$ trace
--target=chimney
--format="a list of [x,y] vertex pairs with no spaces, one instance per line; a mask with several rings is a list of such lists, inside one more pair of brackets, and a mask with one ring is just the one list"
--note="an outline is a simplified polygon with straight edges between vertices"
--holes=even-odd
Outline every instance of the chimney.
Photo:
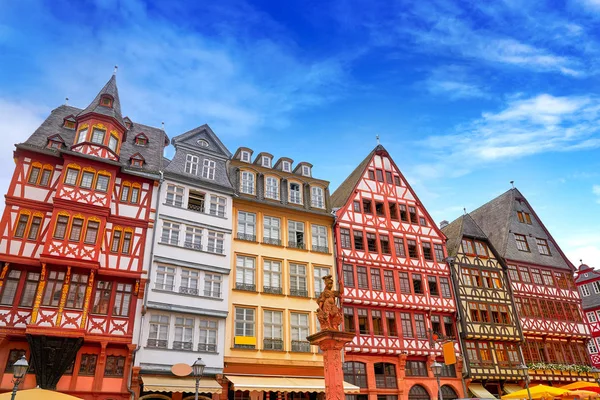
[[450,224],[449,223],[447,220],[442,220],[439,225],[440,227],[440,229],[442,229]]

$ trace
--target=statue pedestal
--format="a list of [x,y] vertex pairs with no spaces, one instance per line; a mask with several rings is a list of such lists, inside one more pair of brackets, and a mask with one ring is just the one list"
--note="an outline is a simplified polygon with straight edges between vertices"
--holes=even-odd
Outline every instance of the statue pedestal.
[[323,330],[306,338],[313,345],[317,345],[323,353],[324,365],[325,388],[326,400],[345,400],[343,384],[343,376],[341,352],[346,344],[352,341],[355,336],[354,333],[343,332],[331,330]]

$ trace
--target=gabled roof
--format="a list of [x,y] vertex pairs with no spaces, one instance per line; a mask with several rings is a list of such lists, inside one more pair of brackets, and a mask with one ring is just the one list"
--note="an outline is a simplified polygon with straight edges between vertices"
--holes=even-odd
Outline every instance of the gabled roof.
[[461,242],[463,237],[488,241],[487,237],[481,229],[469,214],[466,214],[461,216],[440,230],[448,237],[447,246],[448,255],[454,257],[459,251]]
[[[120,123],[124,128],[126,126],[122,116],[120,102],[116,80],[116,75],[113,74],[109,80],[96,96],[92,102],[82,111],[76,117],[80,117],[90,113],[95,113],[111,117]],[[103,95],[109,95],[113,100],[112,108],[100,105],[100,101]]]
[[65,142],[63,138],[62,138],[60,134],[53,134],[55,135],[48,136],[48,140],[54,141],[61,142],[64,144],[65,144]]
[[[569,261],[526,199],[518,189],[512,188],[469,214],[487,236],[499,254],[507,260],[520,261],[527,263],[574,270],[573,264]],[[520,234],[526,236],[531,252],[521,251],[516,247],[515,234]],[[546,239],[551,252],[550,256],[539,254],[535,238]],[[521,223],[518,218],[517,211],[529,212],[532,217],[532,224]]]
[[195,136],[207,140],[212,147],[209,147],[211,153],[221,153],[222,156],[226,158],[231,158],[232,154],[213,131],[208,124],[204,124],[172,138],[171,142],[176,148],[181,145],[193,146],[191,148],[196,148],[200,151],[204,151],[201,147],[200,149],[193,140]]

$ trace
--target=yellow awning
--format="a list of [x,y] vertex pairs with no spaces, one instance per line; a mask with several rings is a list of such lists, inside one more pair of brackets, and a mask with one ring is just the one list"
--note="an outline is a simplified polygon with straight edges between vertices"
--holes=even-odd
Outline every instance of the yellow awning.
[[523,389],[520,385],[514,384],[505,384],[503,387],[504,391],[508,394],[510,394],[519,391]]
[[484,399],[496,399],[496,397],[484,388],[482,384],[471,383],[468,388],[471,393],[474,394],[474,397]]
[[[252,376],[244,376],[226,375],[227,379],[233,384],[235,390],[248,391],[264,391],[287,392],[314,392],[325,393],[325,380],[322,378],[306,378],[284,377]],[[360,393],[360,388],[344,381],[344,393]]]
[[[15,398],[19,400],[38,400],[42,399],[47,400],[78,400],[82,398],[72,396],[54,391],[35,388],[36,389],[19,390]],[[12,395],[11,391],[6,393],[0,394],[0,399],[10,399]]]
[[562,389],[570,390],[574,390],[589,387],[599,387],[598,383],[592,382],[582,381],[578,381],[559,387]]
[[[157,392],[195,392],[195,378],[191,377],[159,376],[141,376],[144,384],[144,391]],[[214,378],[202,378],[199,385],[201,393],[215,393],[219,394],[223,391],[221,386]]]

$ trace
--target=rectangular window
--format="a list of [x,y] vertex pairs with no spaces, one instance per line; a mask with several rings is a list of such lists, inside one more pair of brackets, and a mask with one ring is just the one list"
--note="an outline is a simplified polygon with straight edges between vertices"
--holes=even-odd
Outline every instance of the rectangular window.
[[205,203],[206,197],[205,193],[199,192],[200,191],[189,190],[187,208],[190,210],[205,213]]
[[389,201],[388,206],[389,206],[390,218],[397,221],[399,217],[398,216],[398,208],[396,203],[390,202]]
[[40,273],[28,272],[26,278],[25,285],[21,297],[20,301],[19,306],[24,307],[32,307],[34,302],[35,296],[37,290],[40,277]]
[[57,220],[53,237],[56,239],[61,239],[61,240],[65,238],[67,226],[70,219],[66,216],[58,216]]
[[529,271],[527,267],[520,267],[519,265],[518,269],[519,275],[521,279],[521,281],[527,283],[531,283],[531,278],[529,274]]
[[358,309],[357,312],[358,316],[359,334],[369,334],[369,326],[368,319],[367,315],[368,313],[366,309]]
[[93,130],[91,138],[91,142],[94,143],[99,144],[103,144],[104,142],[105,131],[101,130],[97,128],[93,128]]
[[454,329],[454,323],[452,319],[452,317],[446,316],[443,317],[445,335],[450,338],[452,338],[455,336]]
[[518,234],[514,234],[517,248],[518,250],[526,252],[530,252],[526,237],[526,236]]
[[174,334],[173,349],[186,350],[193,350],[193,340],[194,320],[195,319],[191,318],[175,317],[175,327]]
[[551,271],[546,270],[541,270],[543,279],[545,285],[550,286],[554,286],[554,282]]
[[265,310],[263,313],[263,334],[264,338],[263,349],[268,350],[283,350],[283,313],[280,311]]
[[240,239],[254,242],[256,239],[256,214],[242,211],[238,211],[237,232],[237,238]]
[[437,277],[433,276],[429,276],[427,277],[428,281],[428,284],[429,292],[431,296],[439,297],[440,293],[439,294],[439,289],[437,281]]
[[434,248],[435,260],[439,263],[440,263],[444,262],[445,258],[444,255],[443,246],[440,244],[434,244]]
[[371,180],[375,180],[375,174],[373,170],[369,169],[368,172],[368,178]]
[[371,277],[371,286],[372,290],[382,290],[382,284],[381,279],[380,270],[376,268],[372,268],[370,269]]
[[311,225],[312,247],[312,251],[315,251],[325,253],[329,252],[328,244],[327,231],[327,227],[319,225]]
[[416,332],[417,338],[425,339],[428,337],[425,322],[425,316],[422,314],[414,314]]
[[422,248],[423,254],[425,260],[433,260],[433,255],[431,247],[431,243],[427,242],[423,242],[422,244]]
[[408,361],[407,360],[405,369],[406,373],[406,376],[417,376],[426,377],[428,376],[427,367],[426,363],[422,361]]
[[432,315],[431,318],[432,333],[433,333],[439,336],[443,336],[442,326],[441,323],[441,319],[439,315]]
[[34,185],[36,185],[38,180],[41,169],[38,167],[31,167],[31,170],[29,174],[28,183]]
[[67,172],[65,176],[64,184],[69,185],[76,185],[79,175],[79,170],[77,169],[71,168],[67,168]]
[[93,182],[95,174],[91,172],[85,170],[82,174],[81,180],[79,186],[86,189],[91,189]]
[[362,199],[363,212],[366,214],[372,214],[372,203],[370,199]]
[[354,275],[353,266],[348,264],[344,264],[342,272],[343,272],[343,278],[344,286],[353,288],[355,286],[354,279]]
[[414,294],[423,294],[424,292],[421,274],[412,274],[413,290]]
[[475,246],[476,254],[481,257],[488,257],[488,255],[487,246],[483,243],[479,241],[475,241]]
[[221,196],[211,195],[210,203],[209,214],[221,217],[225,217],[225,209],[227,202],[226,198]]
[[186,156],[185,173],[191,174],[193,175],[197,175],[198,170],[199,158],[198,156],[187,154]]
[[[99,191],[105,192],[108,190],[109,180],[110,182],[110,177],[106,175],[99,174],[97,177],[95,189]],[[134,188],[136,189],[136,191],[140,189]],[[137,201],[137,197],[135,201],[136,203]],[[133,195],[132,198],[133,200]]]
[[26,229],[29,219],[29,215],[25,214],[21,214],[18,221],[17,226],[15,230],[14,236],[18,238],[22,238],[25,234]]
[[81,237],[81,235],[83,228],[83,219],[81,218],[74,218],[72,221],[70,234],[69,236],[69,240],[72,241],[79,241]]
[[304,223],[302,222],[293,221],[289,220],[288,223],[288,246],[294,248],[303,249],[305,248],[304,235]]
[[417,248],[417,244],[415,240],[409,240],[411,239],[407,240],[408,249],[408,253],[410,258],[419,258],[418,250]]
[[128,317],[129,313],[131,301],[132,284],[117,283],[116,287],[115,300],[113,307],[113,316]]
[[411,294],[412,292],[408,273],[404,272],[399,272],[398,274],[399,278],[400,286],[401,293],[407,294]]
[[271,176],[267,176],[265,179],[265,197],[271,199],[278,200],[279,198],[279,179],[276,178]]
[[364,250],[363,232],[361,231],[353,231],[354,242],[354,246],[355,250]]
[[392,177],[392,173],[389,171],[385,171],[386,181],[386,183],[391,184],[393,183]]
[[360,202],[358,201],[353,201],[353,211],[359,213],[361,212]]
[[28,238],[30,240],[37,240],[38,234],[41,226],[42,220],[42,218],[38,216],[34,216],[32,219],[31,225],[29,229]]
[[381,217],[385,217],[385,210],[384,203],[379,202],[375,202],[375,209],[376,215]]
[[202,230],[203,229],[191,226],[186,226],[185,236],[184,247],[197,250],[201,250],[202,246],[201,247],[202,235]]
[[474,244],[472,240],[464,239],[462,241],[462,248],[464,253],[471,255],[475,255],[475,251]]
[[183,205],[184,187],[168,184],[167,186],[167,190],[165,202],[168,206],[169,205],[177,207],[182,207]]
[[406,222],[408,222],[408,215],[406,205],[402,204],[400,206],[400,217],[401,221]]
[[319,187],[311,187],[311,205],[312,207],[321,208],[325,208],[325,204],[323,188]]
[[204,159],[203,164],[202,174],[202,178],[210,180],[214,180],[215,177],[216,163],[214,160],[206,159]]
[[299,313],[295,313],[291,312],[290,315],[291,341],[291,350],[294,352],[310,352],[310,343],[305,339],[309,334],[308,318],[308,314]]
[[414,224],[418,224],[417,213],[416,208],[413,206],[409,206],[409,211],[410,223]]
[[314,297],[317,298],[325,288],[323,277],[330,275],[330,269],[325,267],[314,267],[313,271],[314,283],[314,291],[315,289]]
[[396,319],[395,312],[391,311],[386,311],[385,316],[386,314],[386,322],[387,332],[388,336],[392,337],[396,337],[398,336],[398,332],[396,323]]
[[278,294],[282,294],[281,279],[281,262],[277,261],[269,260],[263,260],[263,292],[267,293]]
[[518,211],[517,213],[519,221],[522,223],[525,223],[531,225],[532,223],[531,217],[529,213]]
[[72,274],[71,280],[69,284],[69,288],[66,302],[65,307],[68,308],[82,309],[88,280],[88,276],[80,274]]
[[204,278],[204,290],[203,294],[208,297],[219,298],[221,297],[221,292],[222,276],[219,274],[209,273],[205,273]]
[[441,277],[439,278],[440,282],[440,286],[441,292],[443,298],[452,298],[452,296],[449,281],[447,277]]
[[373,310],[371,311],[371,315],[373,330],[373,334],[376,335],[382,335],[384,334],[382,317],[381,315],[381,311],[377,310]]
[[210,252],[219,254],[223,254],[224,250],[224,235],[225,234],[213,231],[208,231],[207,251]]
[[531,268],[530,271],[532,279],[533,277],[533,281],[535,284],[542,285],[543,283],[543,282],[540,270],[536,268]]
[[127,202],[129,197],[130,189],[131,187],[128,185],[122,185],[121,190],[121,194],[120,201],[123,202]]
[[53,271],[49,271],[42,301],[42,305],[47,306],[58,307],[61,297],[64,282],[65,274],[64,272]]
[[380,236],[380,244],[381,252],[384,254],[391,254],[389,242],[389,238],[388,234],[385,234],[381,233]]
[[402,331],[403,337],[408,338],[413,338],[414,334],[412,324],[411,314],[407,313],[400,313],[401,319]]
[[306,267],[307,266],[293,263],[290,263],[290,295],[304,297],[308,297],[307,285],[306,272]]
[[582,297],[586,297],[590,296],[590,292],[588,287],[587,284],[584,284],[579,287]]
[[198,295],[199,291],[198,287],[199,279],[200,274],[199,271],[187,269],[181,269],[180,280],[179,293],[193,295]]
[[280,218],[274,217],[265,216],[263,222],[263,243],[275,245],[281,245],[281,240],[280,227],[281,225]]
[[94,354],[82,354],[80,364],[78,375],[81,376],[95,376],[95,373],[98,355]]
[[155,314],[151,316],[150,321],[149,331],[147,345],[149,347],[163,348],[167,348],[168,344],[169,326],[170,326],[169,315],[161,315]]
[[92,221],[88,221],[85,236],[84,243],[89,244],[95,244],[97,239],[99,228],[99,222]]
[[358,286],[359,288],[368,289],[368,280],[367,271],[366,267],[362,267],[361,266],[357,267],[357,276]]
[[255,337],[255,309],[249,308],[235,307],[235,336],[251,337]]
[[342,248],[346,249],[350,249],[351,247],[350,230],[345,228],[341,228],[340,231],[340,243]]
[[174,267],[159,266],[157,268],[155,287],[156,289],[160,290],[173,291],[174,289],[175,271]]
[[6,279],[0,300],[0,304],[4,305],[8,305],[12,306],[13,304],[17,289],[20,281],[21,271],[17,270],[11,270],[8,275]]
[[161,240],[162,243],[174,245],[178,245],[179,237],[180,225],[172,222],[163,221]]
[[289,186],[289,199],[290,203],[297,204],[302,204],[302,197],[301,188],[300,184],[296,183],[290,183]]
[[349,307],[345,307],[343,308],[344,316],[344,331],[354,333],[356,330],[354,318],[354,309]]
[[551,255],[547,240],[546,239],[536,238],[537,247],[540,254],[549,256]]
[[383,173],[383,171],[378,169],[376,171],[377,181],[382,182],[384,182]]
[[369,253],[370,252],[376,252],[378,251],[377,247],[376,234],[374,233],[367,233],[366,235],[367,241],[367,245]]
[[252,291],[256,291],[255,278],[255,265],[256,259],[252,257],[240,256],[238,255],[236,259],[236,289],[243,290]]
[[386,292],[391,293],[396,291],[395,286],[394,275],[392,270],[384,270],[384,278],[385,288]]
[[113,135],[112,134],[109,138],[109,148],[114,151],[116,152],[116,150],[118,143],[118,139]]
[[406,257],[405,250],[404,242],[402,238],[395,237],[393,238],[394,242],[394,248],[396,257]]
[[199,338],[198,351],[203,352],[217,352],[217,343],[218,325],[217,321],[204,319],[200,319],[199,324]]

